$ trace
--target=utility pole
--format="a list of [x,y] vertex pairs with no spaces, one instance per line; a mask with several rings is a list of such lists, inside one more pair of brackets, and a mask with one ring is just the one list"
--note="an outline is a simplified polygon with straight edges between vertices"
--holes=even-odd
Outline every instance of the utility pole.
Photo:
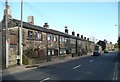
[[22,34],[23,22],[22,23],[23,15],[23,0],[21,0],[21,26],[19,28],[19,41],[20,39],[19,44],[19,50],[20,60],[20,64],[22,67],[22,63],[23,51],[22,38]]
[[8,0],[6,0],[6,9],[5,14],[6,12],[5,21],[5,27],[6,25],[5,30],[5,34],[6,32],[5,37],[5,49],[6,61],[6,65],[5,66],[7,69],[8,65],[8,8],[7,10],[8,4]]

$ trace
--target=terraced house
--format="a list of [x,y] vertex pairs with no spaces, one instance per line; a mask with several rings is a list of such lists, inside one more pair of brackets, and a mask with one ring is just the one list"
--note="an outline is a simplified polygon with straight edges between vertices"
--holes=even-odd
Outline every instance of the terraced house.
[[[83,38],[83,36],[82,34],[80,38],[79,36],[81,35],[77,34],[77,36],[75,36],[75,32],[73,30],[72,35],[68,34],[68,30],[69,31],[66,27],[65,32],[61,32],[56,30],[50,29],[50,27],[47,22],[42,26],[40,26],[34,25],[34,18],[33,16],[29,16],[28,18],[28,22],[23,22],[22,35],[22,45],[21,43],[23,49],[22,58],[20,56],[20,47],[19,42],[20,44],[19,33],[20,32],[19,30],[21,22],[22,21],[12,18],[10,11],[10,6],[7,7],[8,11],[8,26],[6,31],[6,27],[5,23],[6,15],[5,13],[2,22],[2,40],[3,44],[1,45],[5,48],[2,48],[3,55],[2,53],[3,68],[4,67],[14,65],[19,64],[20,60],[24,61],[21,63],[24,64],[35,64],[48,61],[51,61],[55,59],[63,58],[67,56],[71,56],[71,57],[83,55],[88,53],[93,50],[95,43],[91,41],[89,41],[89,38]],[[8,47],[8,51],[6,54],[6,52],[7,48],[5,47]],[[6,45],[6,44],[6,39],[8,43],[8,45]],[[6,37],[7,35],[7,39]],[[8,53],[8,56],[7,54]]]

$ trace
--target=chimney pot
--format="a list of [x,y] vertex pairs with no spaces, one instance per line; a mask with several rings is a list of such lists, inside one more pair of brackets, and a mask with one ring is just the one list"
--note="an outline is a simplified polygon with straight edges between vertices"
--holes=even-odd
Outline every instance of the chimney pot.
[[65,33],[69,34],[68,33],[68,30],[66,25],[65,27]]
[[79,34],[77,34],[77,37],[79,37]]
[[48,25],[48,23],[45,23],[45,25]]
[[86,39],[89,41],[89,38]]
[[82,40],[83,39],[83,35],[81,35]]
[[83,38],[86,40],[86,37]]
[[73,30],[72,35],[75,35],[75,32]]
[[44,23],[43,27],[45,28],[49,28],[49,27],[48,23]]

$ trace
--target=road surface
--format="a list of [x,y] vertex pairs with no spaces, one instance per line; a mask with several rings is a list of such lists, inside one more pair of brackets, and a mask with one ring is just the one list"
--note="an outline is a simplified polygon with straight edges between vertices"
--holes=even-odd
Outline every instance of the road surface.
[[46,80],[115,80],[117,78],[116,75],[116,70],[117,54],[115,53],[105,53],[107,54],[103,54],[100,56],[89,56],[91,55],[84,57],[82,57],[78,59],[65,62],[57,64],[51,65],[40,67],[24,72],[13,74],[5,76],[3,76],[3,80],[38,80],[42,82]]

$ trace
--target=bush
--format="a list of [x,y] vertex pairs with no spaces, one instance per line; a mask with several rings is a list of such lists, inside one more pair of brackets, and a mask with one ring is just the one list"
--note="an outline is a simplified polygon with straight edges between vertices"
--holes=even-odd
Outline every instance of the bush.
[[29,58],[27,58],[24,54],[23,57],[23,64],[28,65],[29,63]]
[[86,55],[87,55],[88,51],[87,45],[83,50],[82,48],[82,53]]
[[24,51],[24,55],[29,58],[32,59],[34,54],[34,50],[31,48],[29,48]]

